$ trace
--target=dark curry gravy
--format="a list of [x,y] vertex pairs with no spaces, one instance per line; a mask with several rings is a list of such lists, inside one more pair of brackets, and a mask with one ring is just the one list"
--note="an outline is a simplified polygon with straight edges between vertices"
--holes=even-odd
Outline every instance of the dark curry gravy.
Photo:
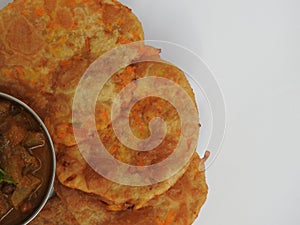
[[25,108],[0,97],[0,225],[7,225],[22,224],[32,215],[45,199],[50,187],[53,168],[52,156],[49,142],[43,129],[37,121]]

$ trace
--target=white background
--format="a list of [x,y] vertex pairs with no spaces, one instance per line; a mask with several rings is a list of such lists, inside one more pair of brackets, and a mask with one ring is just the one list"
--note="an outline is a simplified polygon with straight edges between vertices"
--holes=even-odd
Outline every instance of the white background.
[[207,170],[207,178],[210,189],[208,199],[194,225],[300,225],[300,148],[298,143],[300,136],[300,8],[299,0],[192,0],[123,0],[122,2],[131,7],[143,24],[147,39],[163,40],[178,43],[193,50],[203,58],[213,71],[223,91],[227,107],[227,132],[220,154],[211,167]]
[[[220,154],[214,163],[207,171],[207,178],[210,189],[208,199],[194,225],[300,225],[300,150],[298,142],[300,138],[300,107],[299,103],[300,93],[300,0],[253,0],[249,1],[235,0],[123,0],[122,2],[131,7],[143,23],[147,39],[163,40],[178,43],[198,53],[213,71],[224,93],[227,107],[227,133]],[[7,1],[0,0],[0,7]]]

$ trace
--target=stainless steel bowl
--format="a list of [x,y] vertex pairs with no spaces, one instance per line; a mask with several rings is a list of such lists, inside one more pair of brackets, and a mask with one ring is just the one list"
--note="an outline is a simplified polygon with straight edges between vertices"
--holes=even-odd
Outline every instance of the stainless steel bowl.
[[28,113],[32,115],[33,118],[37,121],[44,132],[48,141],[49,145],[49,149],[51,152],[51,158],[48,159],[51,160],[52,168],[49,184],[49,185],[42,200],[40,205],[32,213],[25,221],[22,221],[22,224],[27,224],[35,218],[45,205],[48,200],[54,193],[54,183],[55,175],[56,161],[54,148],[52,140],[50,135],[45,125],[41,119],[35,112],[35,111],[26,104],[18,99],[10,95],[0,92],[0,98],[7,100],[11,102],[24,108]]

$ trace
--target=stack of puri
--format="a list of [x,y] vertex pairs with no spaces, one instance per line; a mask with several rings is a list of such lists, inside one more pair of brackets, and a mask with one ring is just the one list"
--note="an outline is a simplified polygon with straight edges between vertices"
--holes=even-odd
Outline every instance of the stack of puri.
[[[44,121],[53,139],[57,161],[55,190],[56,196],[51,198],[44,208],[30,224],[80,224],[97,225],[108,224],[113,225],[150,224],[165,225],[170,224],[189,225],[193,223],[206,199],[207,191],[204,170],[204,162],[194,150],[188,164],[184,166],[174,175],[163,181],[144,186],[135,186],[120,184],[103,177],[92,168],[81,154],[73,132],[72,113],[72,106],[77,86],[84,73],[95,60],[108,51],[121,45],[143,40],[144,36],[141,24],[129,8],[114,0],[16,0],[0,11],[0,90],[21,99],[36,111]],[[194,93],[182,71],[175,66],[160,59],[159,50],[148,46],[141,45],[131,51],[125,60],[129,65],[114,73],[105,84],[97,99],[95,110],[95,119],[98,136],[109,153],[116,159],[130,165],[147,166],[161,162],[169,156],[177,146],[181,130],[181,121],[176,108],[165,100],[154,96],[146,98],[136,103],[129,114],[129,124],[134,135],[142,140],[150,136],[149,122],[156,117],[162,118],[167,126],[167,132],[161,143],[151,151],[142,152],[134,151],[121,143],[114,132],[111,117],[112,104],[118,93],[128,84],[134,82],[139,86],[139,79],[151,76],[166,78],[174,82],[184,89],[196,106]],[[156,60],[139,62],[144,57]],[[126,96],[128,105],[132,101],[131,96]],[[139,170],[131,172],[139,174]]]

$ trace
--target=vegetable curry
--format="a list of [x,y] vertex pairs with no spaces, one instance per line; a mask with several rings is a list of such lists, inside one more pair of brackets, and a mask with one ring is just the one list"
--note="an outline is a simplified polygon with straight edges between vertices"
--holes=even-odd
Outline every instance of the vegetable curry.
[[0,98],[0,224],[19,224],[30,216],[41,203],[44,199],[50,183],[52,170],[50,145],[42,128],[32,115],[24,108],[9,101]]

